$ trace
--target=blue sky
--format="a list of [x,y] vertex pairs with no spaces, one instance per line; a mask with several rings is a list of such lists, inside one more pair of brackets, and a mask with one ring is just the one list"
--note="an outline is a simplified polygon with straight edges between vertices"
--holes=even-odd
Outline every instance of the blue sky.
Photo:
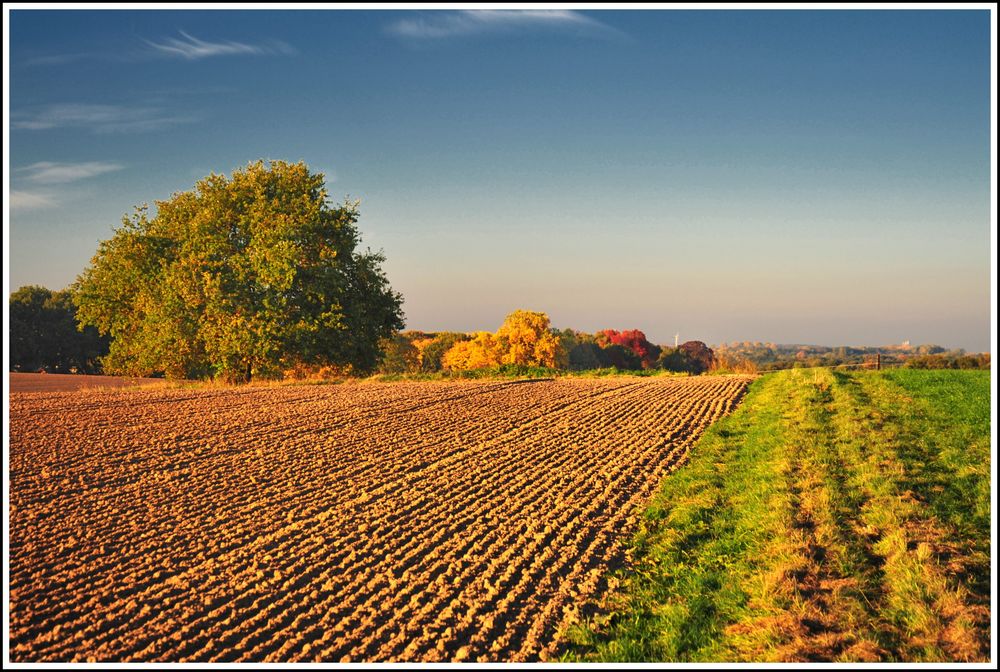
[[555,326],[587,330],[640,328],[656,342],[753,340],[821,344],[885,344],[908,340],[983,351],[990,348],[990,25],[987,11],[613,11],[497,12],[409,11],[12,11],[10,15],[10,288],[36,283],[56,289],[69,285],[133,205],[166,198],[211,172],[227,173],[257,158],[300,160],[326,174],[333,199],[359,197],[364,244],[385,251],[390,282],[402,295],[409,329],[495,330],[508,312],[520,308],[546,311]]

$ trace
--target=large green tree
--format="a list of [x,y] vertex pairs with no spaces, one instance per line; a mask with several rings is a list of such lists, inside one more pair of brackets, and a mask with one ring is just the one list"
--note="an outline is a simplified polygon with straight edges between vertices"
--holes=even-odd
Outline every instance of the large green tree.
[[169,377],[217,377],[237,381],[259,376],[271,377],[294,365],[339,366],[359,372],[372,371],[381,359],[380,343],[403,327],[400,295],[392,290],[381,268],[384,258],[380,253],[358,252],[357,202],[330,207],[322,174],[311,173],[305,164],[257,161],[227,177],[213,174],[197,183],[195,189],[156,203],[155,217],[142,205],[105,241],[74,287],[79,319],[113,338],[104,365],[108,373],[140,375],[162,372]]

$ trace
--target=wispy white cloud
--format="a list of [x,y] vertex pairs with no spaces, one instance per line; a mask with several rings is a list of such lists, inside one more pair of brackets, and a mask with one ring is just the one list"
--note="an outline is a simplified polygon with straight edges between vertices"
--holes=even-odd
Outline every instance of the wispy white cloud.
[[270,39],[255,44],[233,41],[211,42],[197,38],[181,30],[180,37],[171,37],[158,41],[142,39],[138,45],[123,48],[120,44],[110,51],[106,47],[84,52],[45,54],[24,57],[16,61],[16,65],[29,66],[59,66],[84,61],[123,62],[136,62],[159,58],[179,58],[192,61],[215,56],[238,55],[295,55],[299,52],[290,45],[280,40]]
[[95,133],[129,133],[155,131],[180,124],[198,121],[195,116],[171,114],[161,108],[153,107],[133,107],[117,105],[82,104],[53,104],[26,111],[12,114],[11,127],[16,129],[39,130],[58,128],[83,128]]
[[46,195],[32,192],[10,190],[10,208],[23,210],[38,209],[52,207],[58,205],[52,198]]
[[426,40],[475,35],[510,32],[529,29],[545,29],[573,32],[587,37],[621,38],[627,37],[625,33],[591,17],[572,10],[464,10],[455,12],[449,11],[430,12],[416,17],[401,19],[386,26],[387,32],[401,37]]
[[278,54],[291,55],[296,53],[295,49],[284,42],[272,40],[259,44],[250,44],[232,41],[211,42],[199,39],[181,30],[181,38],[169,38],[162,42],[147,41],[147,44],[160,54],[192,60],[197,60],[210,57],[232,55],[271,55]]
[[110,172],[121,170],[124,166],[117,163],[93,161],[76,163],[38,162],[16,170],[27,181],[42,184],[59,184],[73,182],[93,177]]

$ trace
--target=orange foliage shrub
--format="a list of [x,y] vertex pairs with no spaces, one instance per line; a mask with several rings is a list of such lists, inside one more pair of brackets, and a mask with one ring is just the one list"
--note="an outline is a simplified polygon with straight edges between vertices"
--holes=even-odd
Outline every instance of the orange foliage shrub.
[[442,362],[443,368],[451,370],[468,370],[498,366],[502,362],[496,338],[489,332],[478,332],[472,340],[458,342],[443,355]]

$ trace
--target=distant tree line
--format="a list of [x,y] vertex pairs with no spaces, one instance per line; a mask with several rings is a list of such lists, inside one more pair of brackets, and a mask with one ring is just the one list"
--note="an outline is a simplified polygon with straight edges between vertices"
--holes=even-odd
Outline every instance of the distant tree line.
[[[661,370],[681,373],[698,374],[719,369],[740,370],[729,360],[717,358],[711,349],[700,341],[688,341],[676,348],[654,344],[639,330],[604,330],[591,334],[570,329],[553,329],[546,313],[519,310],[509,314],[497,332],[438,332],[404,331],[382,338],[374,349],[379,355],[377,370],[383,373],[433,373],[443,371],[466,371],[511,366],[569,370],[614,369],[622,371]],[[36,285],[21,288],[10,297],[10,368],[14,371],[43,371],[65,373],[107,373],[103,364],[114,359],[112,338],[80,320],[73,288],[56,292]],[[283,372],[288,376],[300,377],[346,373],[342,368],[299,365]],[[170,372],[152,366],[146,375],[163,375]]]
[[825,346],[752,342],[734,342],[714,346],[717,359],[739,358],[750,362],[760,370],[764,371],[790,368],[871,364],[879,354],[883,366],[906,366],[912,368],[979,368],[983,361],[987,361],[985,368],[989,368],[989,355],[970,355],[961,349],[947,350],[941,346],[932,344],[912,345],[907,344],[883,346]]
[[23,286],[9,297],[9,317],[10,370],[23,372],[80,373],[95,374],[101,372],[101,359],[109,352],[109,339],[99,335],[94,327],[78,330],[75,307],[69,290],[54,292],[41,286]]
[[904,364],[905,368],[924,369],[990,369],[991,363],[991,357],[989,353],[957,355],[939,354],[917,356],[909,359]]
[[635,329],[622,331],[610,329],[591,334],[571,329],[554,329],[545,313],[521,310],[509,314],[497,332],[482,331],[473,333],[404,331],[387,340],[383,345],[385,354],[379,369],[383,373],[432,373],[440,371],[466,371],[507,366],[538,367],[577,371],[599,369],[615,369],[623,371],[658,370],[695,374],[703,373],[714,369],[718,363],[712,350],[701,341],[689,341],[674,348],[651,343],[642,331]]

